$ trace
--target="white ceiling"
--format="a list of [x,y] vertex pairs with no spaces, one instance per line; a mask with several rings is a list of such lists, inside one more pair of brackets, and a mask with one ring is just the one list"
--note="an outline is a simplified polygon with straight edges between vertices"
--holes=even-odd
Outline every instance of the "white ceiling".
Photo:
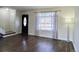
[[17,10],[24,11],[36,9],[45,8],[52,8],[52,6],[3,6],[3,7],[16,9]]
[[15,9],[19,11],[27,11],[36,9],[40,9],[51,8],[58,8],[66,10],[68,9],[69,10],[73,9],[73,5],[72,7],[70,6],[71,7],[67,6],[0,6],[0,8],[8,8]]

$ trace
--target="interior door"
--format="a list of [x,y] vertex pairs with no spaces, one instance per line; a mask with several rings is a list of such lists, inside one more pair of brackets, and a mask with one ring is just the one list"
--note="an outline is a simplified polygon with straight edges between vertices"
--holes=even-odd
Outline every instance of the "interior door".
[[24,15],[26,14],[22,15],[22,34],[28,35],[28,15]]

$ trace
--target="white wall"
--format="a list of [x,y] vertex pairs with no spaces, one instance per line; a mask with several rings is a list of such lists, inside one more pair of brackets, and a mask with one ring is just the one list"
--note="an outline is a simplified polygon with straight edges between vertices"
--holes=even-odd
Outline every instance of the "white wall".
[[0,27],[4,29],[6,31],[4,32],[10,31],[14,31],[13,28],[14,28],[13,24],[14,25],[15,16],[16,14],[16,10],[4,8],[0,8],[0,20],[1,24],[0,22]]
[[14,27],[15,25],[15,31],[17,34],[21,33],[22,25],[22,19],[21,12],[20,11],[16,11],[16,15],[15,22]]
[[[21,33],[21,15],[20,17],[21,14],[22,13],[13,9],[1,8],[0,9],[0,28],[4,29],[6,31],[4,32],[11,31],[18,33]],[[16,25],[16,23],[17,23],[17,24]]]
[[75,10],[75,20],[74,33],[74,38],[73,42],[75,50],[75,51],[79,52],[79,7],[76,7]]
[[[40,9],[29,11],[23,12],[23,14],[28,14],[29,16],[29,34],[32,35],[36,35],[35,30],[35,25],[36,27],[35,22],[35,14],[36,12],[45,11],[58,11],[58,19],[57,17],[58,25],[58,39],[65,40],[67,40],[67,29],[66,25],[64,21],[65,21],[65,17],[69,17],[74,18],[74,7],[51,7],[53,8],[44,9]],[[70,40],[72,41],[73,40],[73,36],[72,31],[73,33],[73,28],[69,30],[71,31],[70,34]]]

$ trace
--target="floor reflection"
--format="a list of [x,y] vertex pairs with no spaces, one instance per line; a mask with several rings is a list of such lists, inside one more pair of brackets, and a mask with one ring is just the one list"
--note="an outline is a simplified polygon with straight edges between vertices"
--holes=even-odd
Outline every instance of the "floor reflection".
[[45,42],[38,42],[37,45],[37,51],[42,52],[51,52],[53,48],[53,45],[51,43]]
[[25,52],[27,49],[27,43],[26,38],[23,38],[22,43],[22,48]]

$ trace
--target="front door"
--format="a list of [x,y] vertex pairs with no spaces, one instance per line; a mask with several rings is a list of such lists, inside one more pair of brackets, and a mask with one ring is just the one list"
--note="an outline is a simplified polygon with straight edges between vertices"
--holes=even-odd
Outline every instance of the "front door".
[[26,14],[22,15],[22,34],[24,34],[28,35],[28,15],[24,15]]

